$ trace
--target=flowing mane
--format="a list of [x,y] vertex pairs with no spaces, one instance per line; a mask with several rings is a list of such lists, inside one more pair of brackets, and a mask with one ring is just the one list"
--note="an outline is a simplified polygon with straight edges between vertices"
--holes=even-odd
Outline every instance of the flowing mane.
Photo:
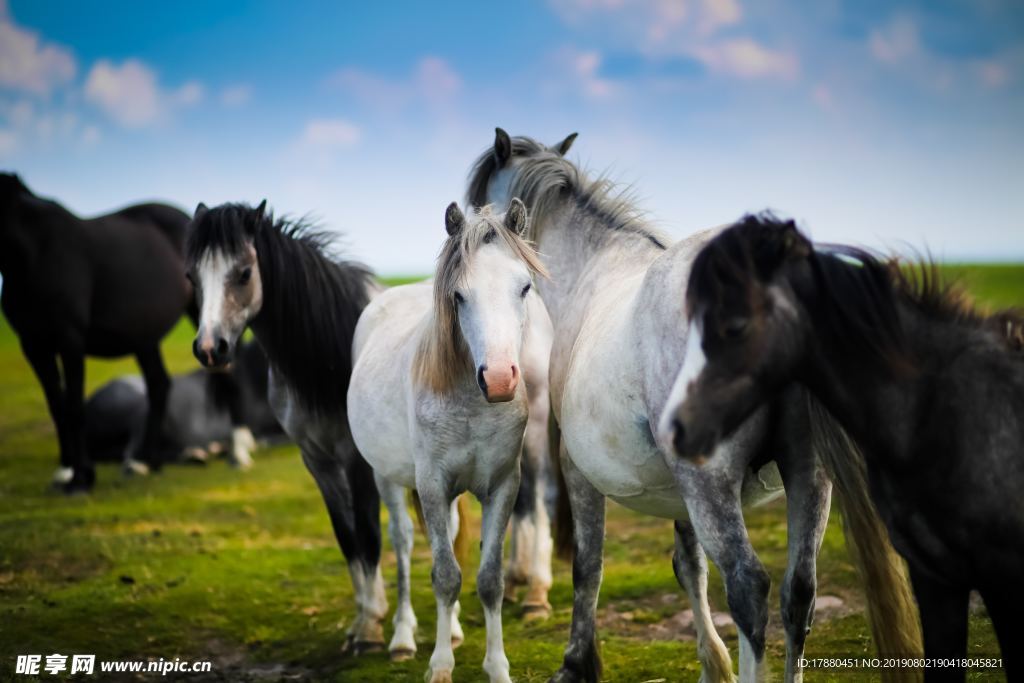
[[368,301],[368,288],[374,277],[364,265],[338,259],[333,250],[337,236],[303,220],[276,219],[270,214],[241,204],[228,204],[205,211],[191,226],[187,244],[187,262],[190,266],[211,249],[235,255],[251,240],[256,250],[263,289],[263,304],[252,325],[271,365],[306,408],[319,416],[339,416],[344,414],[347,390],[352,369],[351,344],[358,317]]
[[438,256],[433,288],[433,309],[425,328],[413,361],[413,374],[416,381],[441,395],[450,394],[467,374],[472,371],[467,348],[459,326],[455,294],[457,286],[478,248],[497,239],[503,240],[510,250],[527,265],[531,272],[546,277],[547,273],[533,248],[523,239],[504,226],[499,215],[493,214],[492,207],[488,205],[471,212],[460,232],[447,238]]
[[[531,216],[529,238],[536,243],[548,218],[559,202],[567,197],[575,202],[577,209],[590,215],[607,230],[637,234],[648,240],[655,247],[662,250],[666,248],[665,239],[649,226],[642,211],[637,207],[628,189],[621,189],[612,181],[603,177],[591,179],[575,165],[560,154],[537,141],[525,136],[511,137],[511,159],[517,162],[508,196],[520,198],[528,208]],[[480,157],[470,171],[467,196],[469,204],[474,207],[483,206],[487,201],[488,183],[500,169],[492,148],[488,148]]]
[[[925,257],[914,264],[849,245],[816,245],[806,254],[814,280],[813,286],[819,314],[829,335],[846,348],[867,349],[887,362],[912,363],[909,339],[899,314],[899,306],[904,305],[931,320],[982,330],[994,335],[1010,351],[1020,351],[1024,346],[1024,316],[1020,310],[1008,309],[991,313],[976,306],[959,281],[943,279],[936,263]],[[766,213],[746,216],[714,239],[695,259],[687,292],[688,305],[692,311],[694,302],[708,300],[724,281],[753,277],[755,271],[765,278],[787,258],[786,250],[793,246],[785,237],[795,232],[795,225]]]

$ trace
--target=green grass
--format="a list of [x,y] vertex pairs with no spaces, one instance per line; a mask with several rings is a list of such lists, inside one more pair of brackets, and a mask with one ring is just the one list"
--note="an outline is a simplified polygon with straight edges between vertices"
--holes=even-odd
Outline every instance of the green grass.
[[[413,603],[420,621],[419,652],[414,661],[392,665],[384,653],[345,659],[340,651],[345,629],[354,615],[352,589],[316,488],[292,446],[257,453],[256,469],[241,474],[219,461],[204,468],[172,466],[150,479],[122,479],[115,466],[100,466],[98,486],[91,496],[66,498],[46,488],[56,462],[56,444],[41,392],[6,321],[0,321],[0,679],[28,680],[13,675],[16,654],[91,653],[102,659],[211,659],[223,680],[272,680],[286,675],[318,680],[419,681],[431,652],[435,613],[429,579],[430,558],[425,540],[419,535],[413,562]],[[605,573],[600,605],[601,639],[607,681],[696,680],[699,670],[693,641],[674,638],[665,621],[686,607],[686,600],[674,580],[669,561],[673,537],[667,521],[639,516],[612,504],[609,511]],[[807,657],[870,654],[868,631],[860,610],[863,600],[846,555],[837,515],[832,516],[819,561],[819,594],[838,596],[846,602],[840,617],[818,619],[808,642]],[[506,647],[517,681],[543,681],[558,667],[567,637],[571,606],[571,568],[556,560],[552,619],[526,625],[514,603],[504,609]],[[784,569],[786,533],[783,501],[747,513],[751,539],[773,577],[769,647],[774,670],[781,675],[782,638],[779,628],[777,587]],[[1024,266],[956,266],[980,299],[1002,307],[1024,301]],[[463,582],[464,645],[457,651],[456,681],[480,681],[485,631],[471,570]],[[191,327],[183,322],[164,340],[165,359],[173,372],[192,370]],[[88,361],[87,382],[90,391],[116,375],[136,371],[133,361]],[[998,651],[986,618],[972,616],[971,653]],[[810,672],[809,680],[873,680],[873,673]],[[722,581],[713,569],[710,589],[714,606],[726,610]],[[389,548],[384,555],[385,578],[393,585],[395,564]],[[728,627],[725,640],[736,655],[735,631]],[[999,673],[974,674],[976,680],[1000,680]],[[476,535],[480,511],[475,507],[471,525]]]

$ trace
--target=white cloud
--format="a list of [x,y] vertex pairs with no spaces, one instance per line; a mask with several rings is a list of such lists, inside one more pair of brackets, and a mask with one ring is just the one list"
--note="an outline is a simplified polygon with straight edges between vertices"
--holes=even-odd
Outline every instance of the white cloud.
[[713,72],[725,74],[745,79],[764,78],[794,79],[799,71],[799,63],[794,54],[784,51],[767,48],[750,38],[737,38],[694,48],[694,55]]
[[39,95],[47,95],[56,88],[70,82],[75,76],[77,69],[76,61],[71,52],[59,45],[43,42],[38,33],[16,26],[11,20],[4,5],[0,5],[0,86],[6,87]]
[[344,119],[315,119],[307,122],[300,139],[300,146],[322,150],[327,150],[347,148],[357,144],[361,138],[361,131],[358,126]]
[[425,56],[418,61],[407,78],[391,79],[354,67],[347,67],[339,70],[327,78],[327,86],[348,93],[365,103],[376,108],[393,111],[420,103],[425,103],[435,107],[447,107],[462,88],[462,79],[446,60],[432,56]]
[[102,110],[115,121],[128,128],[139,128],[163,121],[176,109],[195,105],[202,100],[204,94],[202,85],[195,81],[187,82],[176,89],[167,91],[161,88],[156,73],[146,64],[136,59],[128,59],[118,65],[104,58],[94,64],[87,77],[84,88],[86,99]]
[[252,96],[252,87],[244,84],[238,84],[224,88],[220,94],[220,100],[222,105],[229,107],[236,107],[241,106],[249,102]]

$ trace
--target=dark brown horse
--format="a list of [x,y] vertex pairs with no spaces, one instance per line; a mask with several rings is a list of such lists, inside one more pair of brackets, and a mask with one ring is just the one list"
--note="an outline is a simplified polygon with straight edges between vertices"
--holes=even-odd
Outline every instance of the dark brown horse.
[[96,476],[84,450],[83,408],[84,356],[108,357],[135,355],[145,379],[150,405],[139,458],[158,467],[154,448],[165,410],[169,381],[159,350],[159,342],[184,313],[192,295],[183,268],[183,246],[188,216],[179,210],[163,204],[140,204],[92,219],[79,218],[55,202],[36,197],[15,174],[0,174],[0,272],[3,276],[2,310],[20,339],[24,353],[42,385],[59,440],[61,465],[65,473],[64,489],[68,492],[89,490]]

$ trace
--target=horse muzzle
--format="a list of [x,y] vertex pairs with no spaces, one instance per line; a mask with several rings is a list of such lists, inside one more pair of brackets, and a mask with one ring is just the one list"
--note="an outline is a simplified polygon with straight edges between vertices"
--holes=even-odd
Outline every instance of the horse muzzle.
[[483,365],[478,368],[477,377],[478,384],[488,402],[493,403],[508,402],[514,398],[519,381],[520,374],[518,366],[514,363],[497,366]]

